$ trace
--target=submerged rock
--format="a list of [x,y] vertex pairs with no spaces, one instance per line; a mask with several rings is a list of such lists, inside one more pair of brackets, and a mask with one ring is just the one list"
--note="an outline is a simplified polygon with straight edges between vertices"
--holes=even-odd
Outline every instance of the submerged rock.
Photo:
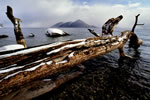
[[0,38],[7,38],[9,36],[7,35],[0,35]]
[[48,28],[46,32],[46,35],[50,37],[56,37],[69,35],[69,34],[60,29],[54,28]]
[[35,36],[32,32],[31,34],[30,32],[29,37],[35,37]]

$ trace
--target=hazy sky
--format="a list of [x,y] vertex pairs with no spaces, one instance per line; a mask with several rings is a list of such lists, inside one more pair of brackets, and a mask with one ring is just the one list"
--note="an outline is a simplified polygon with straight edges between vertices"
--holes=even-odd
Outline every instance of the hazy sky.
[[124,17],[123,19],[118,26],[123,27],[132,27],[132,26],[134,22],[135,15],[139,14],[140,12],[141,16],[139,18],[139,23],[144,23],[145,25],[149,25],[150,23],[150,0],[0,0],[0,23],[4,24],[4,26],[12,26],[12,24],[8,19],[5,13],[7,5],[9,5],[13,8],[14,12],[14,16],[18,17],[18,18],[22,19],[22,21],[21,26],[26,27],[49,27],[54,24],[61,21],[65,22],[66,21],[73,21],[79,19],[80,19],[88,23],[88,24],[92,24],[101,27],[103,23],[110,18],[115,17],[116,17],[122,14]]

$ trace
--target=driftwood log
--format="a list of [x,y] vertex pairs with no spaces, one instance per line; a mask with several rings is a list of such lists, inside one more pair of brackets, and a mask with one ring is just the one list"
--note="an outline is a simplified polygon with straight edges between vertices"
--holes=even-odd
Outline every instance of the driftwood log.
[[[82,74],[84,70],[84,66],[79,66],[79,64],[85,61],[93,58],[97,56],[100,56],[112,51],[112,50],[119,49],[120,57],[124,57],[125,56],[123,48],[128,39],[133,35],[133,32],[129,31],[124,31],[120,36],[102,37],[101,37],[96,33],[92,30],[88,29],[92,34],[96,36],[96,37],[85,39],[77,40],[62,42],[51,44],[44,45],[33,47],[22,49],[10,51],[0,52],[0,99],[3,100],[15,100],[20,100],[20,98],[25,99],[23,100],[31,99],[45,93],[50,91],[58,87],[62,84]],[[13,14],[12,8],[8,6],[7,9],[7,13],[6,13],[8,17],[14,25],[14,30],[16,37],[17,43],[20,44],[24,45],[26,48],[26,44],[21,29],[19,22],[22,20],[14,17]],[[74,68],[80,68],[74,72],[71,70]],[[62,73],[64,70],[65,72],[66,73]],[[66,72],[67,70],[69,73]]]
[[125,44],[130,37],[133,33],[134,32],[128,31],[124,31],[120,36],[104,37],[96,37],[85,39],[70,41],[63,42],[51,44],[35,47],[22,49],[20,50],[5,52],[1,52],[0,55],[0,94],[1,98],[5,97],[11,93],[12,93],[18,89],[18,90],[23,86],[28,83],[30,83],[36,80],[41,79],[48,76],[53,75],[57,73],[73,67],[85,61],[93,58],[97,56],[100,56],[112,51],[112,50],[119,49],[120,53],[120,56],[124,56],[123,48]]
[[36,97],[48,92],[53,90],[57,88],[61,85],[77,77],[78,77],[83,74],[84,68],[84,66],[80,65],[79,66],[75,66],[79,68],[79,70],[74,71],[70,71],[70,73],[65,72],[65,74],[61,74],[56,77],[49,77],[41,79],[34,81],[31,82],[24,85],[18,89],[15,89],[15,91],[8,94],[8,95],[1,97],[0,96],[1,100],[20,100],[21,97],[21,100],[29,100]]
[[7,10],[6,14],[7,16],[13,24],[14,26],[14,31],[16,38],[17,44],[21,44],[25,46],[23,47],[27,47],[26,43],[24,39],[24,38],[20,25],[21,19],[17,18],[13,16],[13,9],[9,6],[7,6]]

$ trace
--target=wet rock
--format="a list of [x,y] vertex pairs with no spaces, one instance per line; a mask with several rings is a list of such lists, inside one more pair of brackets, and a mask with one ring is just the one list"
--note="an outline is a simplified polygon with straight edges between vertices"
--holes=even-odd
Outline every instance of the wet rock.
[[0,39],[3,38],[7,38],[9,36],[7,35],[0,35]]

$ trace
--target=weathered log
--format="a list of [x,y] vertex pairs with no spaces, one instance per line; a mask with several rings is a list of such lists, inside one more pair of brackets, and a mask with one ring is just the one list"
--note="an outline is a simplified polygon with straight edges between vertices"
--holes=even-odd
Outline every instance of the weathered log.
[[132,28],[132,32],[133,32],[132,36],[130,38],[129,45],[130,49],[131,47],[135,49],[138,49],[143,42],[142,40],[138,38],[138,37],[134,32],[137,25],[145,25],[143,24],[137,24],[138,20],[138,18],[140,15],[139,13],[136,17],[135,15],[135,22]]
[[13,16],[13,9],[9,6],[7,6],[7,10],[6,14],[7,16],[13,24],[14,26],[14,31],[16,38],[17,44],[21,44],[25,46],[23,47],[27,47],[26,44],[22,31],[20,25],[21,19],[17,18]]
[[[0,56],[0,96],[4,96],[8,94],[13,91],[13,89],[17,87],[18,88],[23,85],[32,81],[51,75],[53,75],[61,71],[65,70],[81,63],[85,61],[93,58],[97,56],[100,56],[112,51],[112,50],[119,49],[123,50],[123,48],[125,44],[132,34],[132,32],[130,31],[124,31],[126,32],[122,32],[121,36],[103,37],[97,37],[85,39],[70,41],[52,44],[48,45],[44,45],[39,47],[29,48],[21,50],[14,51],[7,53],[3,52]],[[120,55],[124,55],[124,51],[123,53],[122,51]]]
[[105,35],[114,35],[112,34],[114,30],[114,27],[122,20],[123,16],[121,15],[115,18],[111,18],[107,21],[106,21],[102,27],[102,36]]
[[[79,67],[79,71],[78,69],[77,71],[64,74],[57,75],[59,76],[55,78],[54,79],[50,77],[34,81],[24,85],[22,88],[18,89],[17,89],[13,92],[6,96],[1,97],[0,96],[1,100],[20,100],[20,99],[21,97],[22,99],[21,100],[29,100],[31,99],[39,96],[53,90],[57,88],[64,83],[65,83],[77,77],[78,77],[83,74],[84,68],[84,66],[80,65],[76,67]],[[23,99],[22,97],[24,97]]]

